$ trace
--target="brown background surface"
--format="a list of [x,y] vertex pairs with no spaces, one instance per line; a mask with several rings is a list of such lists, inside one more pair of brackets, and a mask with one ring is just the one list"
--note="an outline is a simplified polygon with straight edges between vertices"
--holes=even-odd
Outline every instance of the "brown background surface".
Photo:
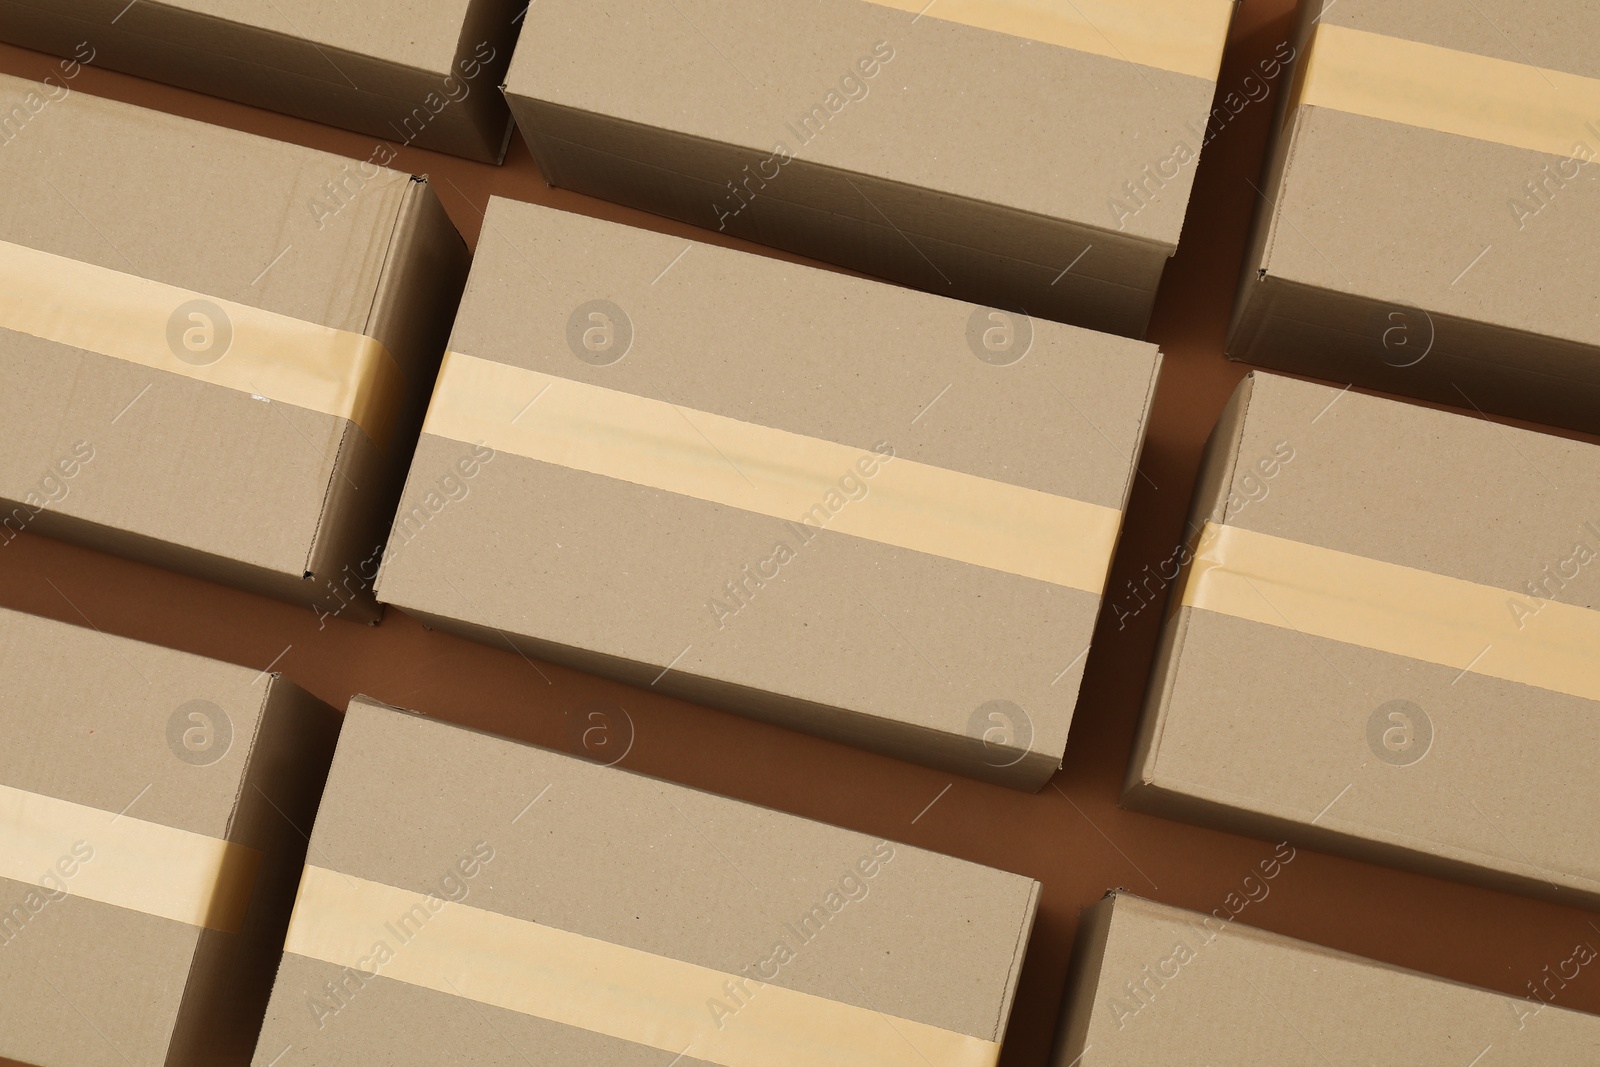
[[[1166,903],[1211,911],[1274,849],[1271,844],[1122,811],[1117,805],[1159,627],[1160,611],[1145,609],[1123,630],[1107,610],[1096,633],[1063,771],[1038,795],[1028,795],[891,760],[430,632],[393,610],[376,629],[335,619],[320,626],[310,611],[26,534],[0,548],[0,604],[261,669],[272,665],[332,704],[343,705],[354,692],[535,743],[576,751],[583,712],[598,702],[611,706],[614,735],[599,740],[625,749],[624,767],[1034,877],[1044,884],[1041,909],[1006,1043],[1003,1067],[1043,1067],[1047,1062],[1079,911],[1116,885]],[[1245,107],[1205,149],[1181,250],[1166,274],[1150,335],[1167,354],[1153,422],[1112,577],[1112,589],[1170,556],[1179,539],[1204,438],[1245,368],[1221,353],[1275,98]],[[1600,915],[1302,850],[1239,921],[1418,970],[1516,995],[1581,941],[1600,945]],[[547,187],[519,139],[501,168],[403,148],[394,166],[432,175],[445,205],[470,242],[476,240],[487,196],[496,193],[706,241],[718,235]],[[375,148],[372,139],[96,69],[87,69],[72,85],[90,92],[365,159]],[[1243,0],[1218,91],[1234,90],[1290,33],[1291,0]],[[1590,967],[1560,992],[1557,1005],[1600,1013],[1600,969]],[[0,71],[40,79],[55,66],[47,57],[0,45]]]

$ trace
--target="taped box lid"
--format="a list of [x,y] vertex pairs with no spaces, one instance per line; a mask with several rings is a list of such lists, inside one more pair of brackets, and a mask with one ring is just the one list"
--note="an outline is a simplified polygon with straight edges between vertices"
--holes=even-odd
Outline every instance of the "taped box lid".
[[1600,897],[1600,827],[1580,814],[1600,804],[1592,763],[1600,735],[1600,449],[1587,444],[1311,383],[1256,372],[1242,385],[1216,430],[1196,498],[1184,573],[1175,591],[1125,799],[1132,806],[1312,843],[1368,858],[1517,891],[1591,902]]
[[1058,768],[1115,537],[1135,469],[1160,356],[1153,346],[521,203],[492,200],[470,283],[379,578],[380,598],[435,624],[602,672],[908,758],[1036,789]]
[[[1067,998],[1053,1067],[1141,1067],[1154,1063],[1228,1064],[1232,1067],[1323,1067],[1330,1063],[1401,1063],[1443,1067],[1477,1062],[1536,1067],[1593,1062],[1600,1056],[1600,1019],[1529,999],[1505,996],[1266,932],[1208,914],[1163,905],[1118,891],[1086,911],[1080,925],[1074,981]],[[1594,959],[1594,948],[1586,940],[1575,947],[1576,959]]]
[[1594,430],[1600,385],[1595,348],[1600,345],[1600,197],[1600,59],[1587,44],[1600,36],[1600,7],[1578,3],[1391,4],[1375,0],[1318,0],[1302,7],[1297,67],[1246,269],[1229,352],[1238,358],[1448,403]]
[[130,1064],[196,1065],[245,1056],[259,1025],[305,849],[295,825],[308,826],[332,751],[340,716],[277,676],[22,614],[0,610],[0,790],[0,1055],[44,1067],[107,1067]]
[[1027,879],[387,708],[359,696],[353,702],[310,845],[309,860],[255,1063],[335,1064],[376,1057],[396,1065],[531,1057],[546,1065],[716,1064],[743,1067],[774,1063],[938,1067],[995,1064],[1035,909],[1038,884]]
[[[465,266],[466,251],[427,186],[398,171],[92,97],[57,84],[0,78],[0,104],[8,116],[0,178],[8,192],[0,210],[0,419],[9,430],[0,453],[0,497],[6,504],[0,539],[28,530],[63,536],[296,600],[346,602],[332,586],[367,559],[366,583],[376,571],[376,549]],[[372,612],[370,592],[350,592]]]

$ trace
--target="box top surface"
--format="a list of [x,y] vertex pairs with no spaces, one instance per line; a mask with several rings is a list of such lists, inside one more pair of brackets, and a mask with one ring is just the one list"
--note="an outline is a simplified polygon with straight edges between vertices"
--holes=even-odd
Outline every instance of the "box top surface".
[[[8,194],[0,208],[0,251],[7,243],[352,333],[368,333],[393,234],[412,185],[409,176],[376,166],[66,90],[0,77],[0,107],[10,114],[0,179]],[[333,417],[23,333],[7,332],[0,338],[1,410],[14,433],[0,461],[0,496],[20,501],[30,494],[77,518],[297,576],[306,569],[345,422]],[[61,493],[54,485],[39,486],[81,442],[94,459]],[[237,498],[247,490],[253,503],[243,521],[241,509],[196,505]]]
[[[1145,398],[1157,358],[1154,345],[1045,321],[1031,321],[1031,347],[1010,366],[993,366],[977,356],[968,334],[972,319],[991,327],[978,307],[877,282],[659,234],[531,204],[495,197],[487,210],[485,233],[450,341],[452,351],[644,395],[659,394],[682,406],[867,448],[884,439],[919,461],[1119,509],[1124,502],[1143,428]],[[634,337],[625,358],[598,368],[575,358],[567,343],[567,325],[575,310],[596,298],[611,300],[630,319]]]
[[[1519,1021],[1539,1005],[1345,954],[1201,913],[1160,905],[1121,892],[1097,907],[1110,908],[1109,933],[1100,966],[1086,1043],[1094,1050],[1083,1061],[1106,1067],[1122,1067],[1165,1062],[1227,1063],[1245,1067],[1320,1067],[1330,1062],[1469,1063],[1491,1045],[1500,1063],[1528,1065],[1587,1061],[1600,1054],[1600,1019],[1555,1007],[1542,1009],[1536,1018]],[[1142,1001],[1129,993],[1128,985],[1148,992]]]
[[867,894],[847,904],[773,981],[781,986],[994,1041],[1003,1031],[1038,887],[1029,879],[900,845],[869,880],[857,873],[857,859],[871,854],[877,839],[376,705],[359,696],[351,704],[311,841],[310,855],[342,873],[418,892],[438,891],[441,878],[480,843],[494,853],[471,885],[471,906],[734,974],[771,953],[774,942],[793,938],[785,931],[850,874],[867,886]]
[[[1343,847],[1374,858],[1547,894],[1600,892],[1594,822],[1571,817],[1600,803],[1591,764],[1600,733],[1596,701],[1583,696],[1583,629],[1600,602],[1600,448],[1472,418],[1257,372],[1241,390],[1243,417],[1228,455],[1238,459],[1230,498],[1196,500],[1233,527],[1411,569],[1384,577],[1397,590],[1410,572],[1426,572],[1427,592],[1395,598],[1359,576],[1334,599],[1293,600],[1296,588],[1318,589],[1323,572],[1351,573],[1326,557],[1304,562],[1296,580],[1256,589],[1272,615],[1186,606],[1173,621],[1174,655],[1154,696],[1153,749],[1135,769],[1136,777],[1163,790],[1209,803],[1213,819],[1240,812],[1335,834]],[[1378,621],[1355,633],[1339,624],[1347,605],[1378,605]],[[1270,481],[1253,475],[1252,463],[1286,445],[1293,454]],[[1240,557],[1236,567],[1260,567],[1258,556]],[[1246,721],[1271,725],[1259,733],[1239,729]]]
[[[1328,6],[1320,22],[1329,30],[1358,31],[1492,59],[1501,69],[1487,74],[1476,66],[1408,81],[1405,69],[1419,64],[1389,57],[1382,64],[1396,75],[1375,94],[1393,114],[1375,118],[1367,105],[1298,107],[1281,134],[1293,139],[1284,175],[1274,197],[1272,229],[1259,265],[1270,277],[1373,301],[1592,345],[1600,344],[1600,294],[1590,282],[1600,265],[1600,82],[1581,92],[1562,82],[1562,74],[1600,80],[1600,59],[1587,44],[1600,36],[1600,8],[1588,4],[1544,4],[1537,11],[1505,2],[1466,6],[1342,0]],[[1555,140],[1543,151],[1497,139],[1485,123],[1511,106],[1523,130],[1552,128]],[[1461,98],[1506,76],[1520,89],[1492,89],[1522,103],[1446,105],[1434,97]],[[1382,334],[1382,323],[1353,324],[1370,338]],[[1308,53],[1313,59],[1330,44],[1318,39]],[[1507,74],[1510,64],[1543,69]],[[1341,42],[1341,56],[1364,45]]]
[[[826,528],[814,539],[797,525],[820,496],[799,501],[793,511],[761,513],[505,453],[467,485],[452,470],[469,446],[425,432],[378,588],[385,602],[662,667],[690,643],[675,670],[961,736],[979,705],[998,698],[1015,702],[1031,717],[1031,750],[1060,757],[1099,595],[1016,573]],[[1130,487],[1158,360],[1153,346],[1041,321],[1016,325],[1013,340],[1030,335],[1025,356],[1004,367],[979,358],[988,309],[506,200],[493,201],[450,347],[474,357],[670,404],[693,426],[713,415],[845,447],[826,478],[851,481],[836,524],[877,515],[871,480],[854,474],[852,463],[884,444],[901,460],[1120,512]],[[601,367],[578,358],[572,323],[597,300],[606,301],[631,339],[624,358]],[[774,553],[775,544],[788,544],[796,556],[735,620],[707,607]],[[557,515],[541,502],[555,496],[571,504]]]
[[[1244,465],[1285,440],[1296,452],[1264,500],[1242,500],[1227,511],[1225,522],[1244,528],[1523,594],[1545,559],[1565,556],[1588,522],[1600,521],[1600,447],[1452,413],[1257,371],[1249,379],[1250,394],[1237,453]],[[1600,610],[1600,581],[1575,583],[1562,599],[1583,607]]]
[[[716,0],[687,0],[675,7],[622,9],[578,0],[548,0],[529,9],[529,24],[506,80],[509,93],[749,149],[764,157],[780,145],[798,160],[1176,245],[1194,168],[1183,164],[1145,208],[1124,219],[1108,205],[1183,144],[1198,155],[1232,5],[1223,0],[1184,5],[1083,5],[1094,12],[1084,38],[1107,54],[1096,54],[939,18],[939,10],[854,0],[729,4]],[[1201,77],[1115,58],[1135,49],[1127,40],[1171,35],[1174,25],[1209,58]],[[1122,45],[1108,49],[1093,25],[1103,25]],[[975,72],[974,82],[951,77],[951,71]],[[1065,19],[1068,6],[1039,19]],[[765,195],[783,197],[779,178]],[[800,128],[816,108],[813,130]]]
[[[241,0],[161,0],[156,6],[209,19],[222,20],[308,40],[320,45],[427,71],[449,72],[468,13],[479,0],[397,0],[324,3],[317,0],[278,0],[264,5]],[[342,77],[329,59],[329,76]],[[207,31],[202,25],[195,34],[203,39]]]
[[1321,22],[1492,57],[1600,78],[1600,59],[1588,44],[1600,30],[1600,12],[1586,5],[1555,0],[1519,4],[1513,0],[1478,0],[1464,9],[1451,2],[1385,3],[1381,0],[1313,0],[1310,5]]
[[[269,683],[258,671],[14,612],[0,610],[0,726],[12,741],[0,750],[0,784],[213,837],[226,838]],[[214,721],[210,739],[196,734],[189,750],[182,745],[184,732],[200,723],[179,710],[189,706]]]

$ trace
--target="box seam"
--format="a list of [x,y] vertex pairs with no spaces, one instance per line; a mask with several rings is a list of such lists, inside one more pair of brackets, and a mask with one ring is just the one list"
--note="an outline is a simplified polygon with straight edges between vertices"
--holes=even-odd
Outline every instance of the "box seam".
[[[401,201],[395,212],[383,259],[363,323],[363,334],[371,338],[375,332],[375,319],[387,286],[391,284],[394,276],[395,262],[403,237],[403,231],[412,219],[421,178],[410,176]],[[351,440],[352,433],[359,432],[351,420],[344,420],[344,426],[331,468],[315,527],[308,547],[303,577],[308,580],[315,576],[314,567],[320,564],[319,556],[325,543],[323,532],[328,520],[334,491],[335,479],[342,476],[341,463]]]
[[1028,945],[1036,922],[1038,903],[1041,887],[1037,880],[1031,880],[1027,911],[1027,921],[1019,930],[1013,953],[1013,957],[1004,985],[1004,991],[992,1030],[995,1042],[1003,1044],[1004,1029],[1014,1004],[1015,992],[1025,958]]

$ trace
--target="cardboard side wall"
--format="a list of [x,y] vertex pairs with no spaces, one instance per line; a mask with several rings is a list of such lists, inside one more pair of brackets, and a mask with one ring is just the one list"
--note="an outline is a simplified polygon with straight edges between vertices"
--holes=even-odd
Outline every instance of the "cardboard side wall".
[[[756,176],[737,193],[713,175],[755,175],[764,157],[727,145],[715,145],[513,95],[510,100],[520,130],[550,183],[827,261],[843,263],[881,278],[933,292],[1136,338],[1144,335],[1160,276],[1173,249],[1113,233],[926,192],[863,175],[846,175],[799,159],[787,164],[781,197]],[[1033,261],[1014,258],[1018,248],[1026,248]]]
[[235,934],[204,930],[198,940],[186,994],[181,1007],[165,1067],[204,1067],[248,1064],[261,1025],[307,850],[307,839],[326,778],[341,723],[341,714],[277,674],[269,679],[229,837],[264,854],[244,928]]
[[353,426],[347,426],[324,508],[323,523],[307,563],[307,597],[318,611],[361,621],[376,621],[379,612],[371,589],[470,265],[470,254],[428,182],[415,180],[402,207],[372,309],[367,333],[382,342],[398,363],[406,383],[405,404],[386,450]]

